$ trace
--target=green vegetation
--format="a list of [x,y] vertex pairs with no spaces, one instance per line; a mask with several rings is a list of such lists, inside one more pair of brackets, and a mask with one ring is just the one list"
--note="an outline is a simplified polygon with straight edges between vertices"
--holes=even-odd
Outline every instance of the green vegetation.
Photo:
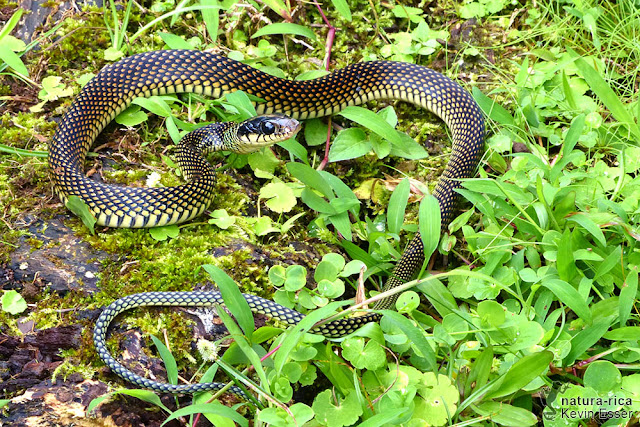
[[[591,416],[580,411],[616,411],[622,418],[605,421],[607,426],[637,423],[640,409],[640,335],[638,301],[640,170],[638,2],[589,0],[382,2],[333,0],[320,5],[269,0],[212,0],[190,1],[156,0],[147,2],[108,2],[104,10],[90,7],[46,30],[29,46],[10,36],[21,14],[16,4],[3,2],[12,15],[0,32],[0,206],[0,264],[5,264],[24,235],[33,249],[42,244],[16,224],[26,212],[44,220],[67,212],[51,191],[44,155],[55,125],[81,87],[107,63],[126,55],[163,48],[214,49],[279,77],[312,78],[325,74],[325,36],[331,53],[330,71],[358,61],[381,59],[408,61],[427,65],[459,81],[470,91],[488,118],[486,150],[476,178],[463,182],[461,210],[441,237],[437,209],[428,191],[447,161],[448,132],[434,116],[404,104],[379,103],[346,109],[331,120],[308,120],[298,138],[249,155],[215,153],[210,161],[223,164],[210,214],[190,223],[150,230],[87,229],[79,218],[69,217],[64,222],[95,249],[113,255],[103,262],[98,293],[88,296],[73,292],[24,298],[14,291],[3,291],[0,318],[14,334],[18,316],[28,316],[40,329],[74,321],[57,315],[58,308],[99,308],[128,293],[190,289],[214,281],[224,293],[233,317],[219,311],[234,340],[198,341],[199,355],[192,354],[190,327],[183,314],[171,311],[130,313],[121,321],[149,335],[167,334],[171,351],[157,338],[152,351],[164,360],[169,378],[228,382],[245,388],[255,399],[225,406],[220,393],[195,395],[192,404],[172,412],[153,392],[119,389],[90,405],[90,410],[115,393],[137,397],[192,426],[204,415],[215,425],[306,425],[349,426],[482,424],[503,425],[587,425]],[[175,185],[181,181],[171,156],[181,135],[212,120],[241,120],[256,113],[249,98],[241,92],[217,100],[195,95],[154,97],[139,101],[122,113],[89,161],[91,169],[97,156],[114,158],[116,164],[103,170],[105,179],[128,185]],[[409,239],[419,230],[433,259],[416,281],[390,291],[400,294],[394,310],[385,310],[380,324],[369,324],[350,337],[333,341],[307,332],[317,321],[353,313],[356,290],[363,282],[374,300]],[[298,327],[286,329],[272,323],[257,329],[233,282],[242,290],[309,314]],[[77,372],[102,365],[90,344],[90,323],[85,320],[84,348],[64,355],[82,363]],[[292,249],[298,241],[315,249],[318,258]],[[257,246],[274,264],[268,269],[255,259]],[[325,165],[324,143],[329,132],[333,142]],[[71,373],[75,364],[67,363],[63,372]],[[128,163],[145,165],[133,172]]]

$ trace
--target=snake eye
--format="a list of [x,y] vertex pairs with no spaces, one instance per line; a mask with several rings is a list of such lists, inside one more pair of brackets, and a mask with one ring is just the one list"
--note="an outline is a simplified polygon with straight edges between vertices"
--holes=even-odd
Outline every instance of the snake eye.
[[267,121],[260,123],[260,130],[263,134],[267,135],[271,135],[275,132],[276,128],[274,124],[268,121]]

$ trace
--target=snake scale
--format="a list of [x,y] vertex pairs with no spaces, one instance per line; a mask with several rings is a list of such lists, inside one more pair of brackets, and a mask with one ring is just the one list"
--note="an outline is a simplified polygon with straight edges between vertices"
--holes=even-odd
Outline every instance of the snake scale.
[[[445,122],[451,131],[453,141],[450,159],[433,192],[440,205],[443,231],[451,220],[459,180],[470,177],[475,172],[484,144],[484,120],[480,110],[470,94],[454,81],[435,71],[415,64],[383,61],[356,63],[315,80],[293,81],[272,76],[239,62],[210,53],[188,50],[162,50],[135,55],[105,67],[79,94],[59,125],[50,148],[49,161],[54,190],[64,203],[72,195],[80,197],[88,206],[100,225],[115,227],[151,227],[183,222],[200,214],[207,208],[214,188],[213,175],[203,170],[207,167],[190,155],[184,161],[194,180],[177,187],[155,188],[135,188],[106,184],[89,179],[85,174],[83,164],[89,148],[106,125],[137,97],[188,92],[220,97],[227,93],[240,90],[263,99],[256,107],[258,114],[280,113],[298,120],[331,115],[350,105],[359,105],[372,100],[386,99],[406,101],[433,112]],[[134,384],[163,392],[190,393],[221,388],[219,383],[174,385],[156,382],[136,375],[123,366],[110,355],[105,343],[107,329],[113,318],[123,311],[139,306],[209,306],[223,303],[219,292],[156,292],[131,295],[114,302],[103,311],[94,328],[94,342],[101,358],[113,371]],[[424,262],[423,243],[417,234],[406,248],[383,290],[388,290],[412,279]],[[253,311],[263,313],[291,325],[297,324],[304,315],[264,299],[243,294]],[[313,331],[329,337],[343,336],[380,317],[374,312],[363,316],[338,320],[319,327]],[[395,302],[395,296],[377,302],[375,309],[390,308]]]

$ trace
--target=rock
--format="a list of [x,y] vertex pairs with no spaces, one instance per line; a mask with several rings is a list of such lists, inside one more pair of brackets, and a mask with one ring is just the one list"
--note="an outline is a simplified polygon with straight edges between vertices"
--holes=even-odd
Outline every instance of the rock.
[[[62,293],[71,290],[92,294],[96,291],[101,261],[108,257],[108,253],[96,251],[87,243],[75,235],[73,231],[62,223],[62,216],[49,221],[37,220],[29,226],[30,235],[20,238],[18,249],[11,254],[11,261],[9,266],[13,280],[29,283],[37,281],[51,290]],[[31,245],[35,241],[43,242],[35,248]]]
[[14,35],[21,39],[27,44],[34,40],[38,35],[39,28],[44,25],[48,17],[52,15],[50,19],[57,21],[63,18],[64,12],[72,8],[78,10],[84,5],[96,5],[102,8],[103,0],[71,2],[67,1],[56,2],[56,7],[46,7],[42,5],[49,0],[19,0],[18,3],[20,8],[24,9],[28,13],[24,13]]

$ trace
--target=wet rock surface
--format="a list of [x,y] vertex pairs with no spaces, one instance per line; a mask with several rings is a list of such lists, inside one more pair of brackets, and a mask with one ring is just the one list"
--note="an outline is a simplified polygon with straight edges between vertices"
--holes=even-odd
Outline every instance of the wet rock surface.
[[64,18],[66,12],[70,10],[79,12],[84,5],[95,5],[99,7],[103,6],[103,0],[66,1],[56,2],[51,6],[51,2],[47,0],[18,0],[18,6],[28,12],[24,14],[14,35],[28,44],[36,38],[42,26],[49,20],[56,22]]
[[97,289],[98,277],[101,261],[109,257],[107,253],[94,250],[63,223],[62,216],[49,221],[36,220],[28,227],[29,235],[22,237],[19,242],[19,246],[11,255],[11,261],[4,276],[11,276],[12,280],[27,283],[32,283],[56,292],[62,293],[72,290],[87,294],[93,294]]

